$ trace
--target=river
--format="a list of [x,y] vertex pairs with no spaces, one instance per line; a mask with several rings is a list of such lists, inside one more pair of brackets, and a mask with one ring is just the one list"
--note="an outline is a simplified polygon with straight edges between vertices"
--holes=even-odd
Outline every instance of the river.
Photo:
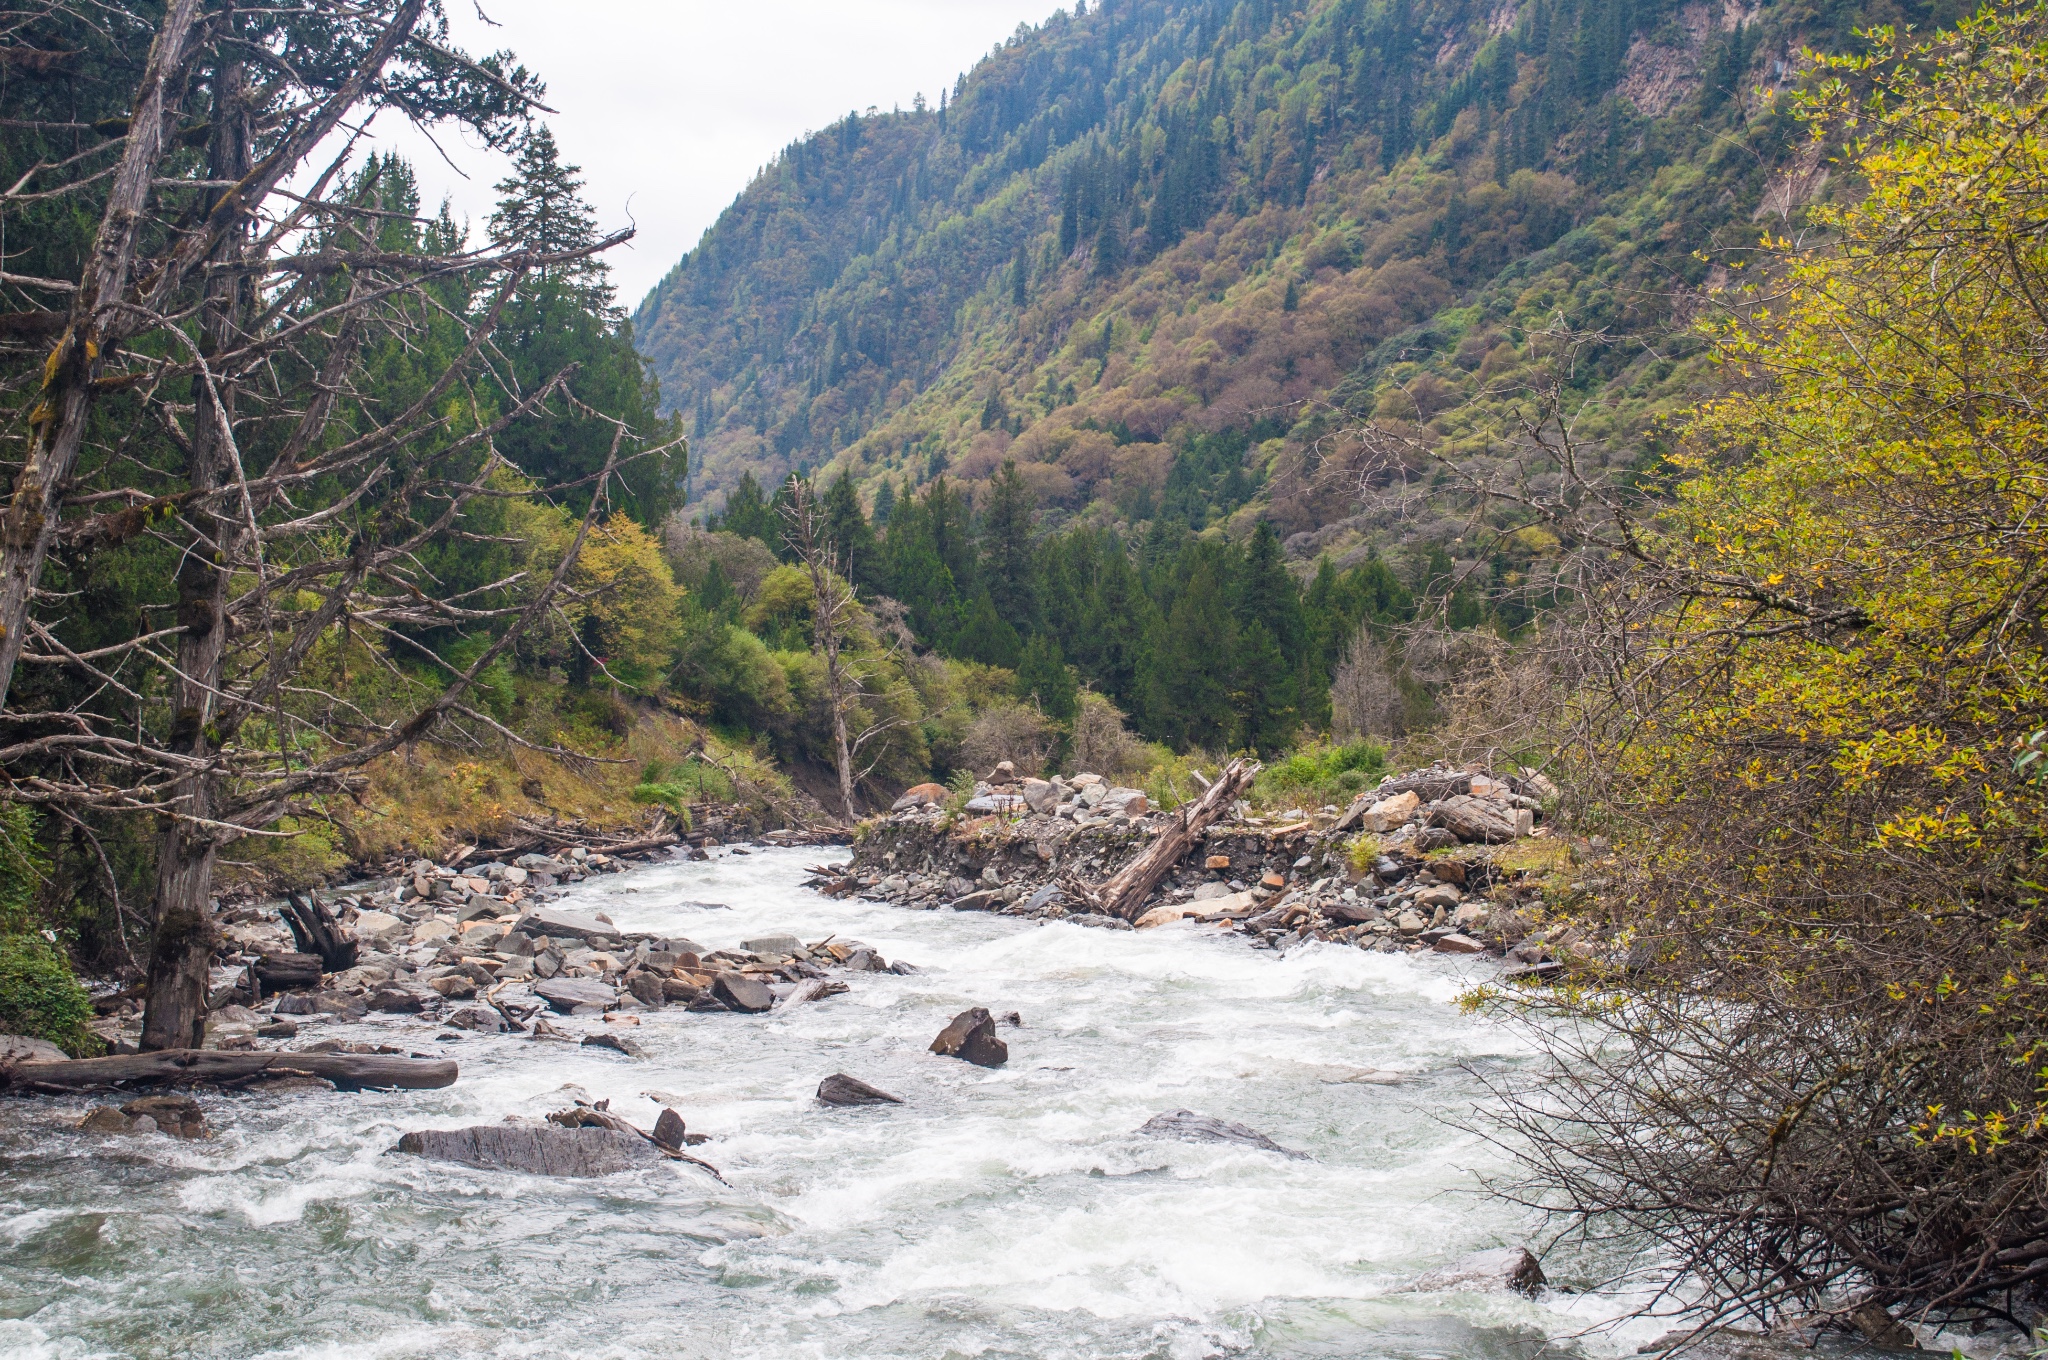
[[[1474,1189],[1498,1155],[1448,1120],[1482,1097],[1469,1068],[1531,1061],[1511,1033],[1458,1012],[1469,964],[1313,944],[1282,956],[1193,925],[1137,933],[824,899],[800,887],[815,851],[769,851],[644,869],[579,885],[562,905],[606,912],[623,928],[686,936],[715,948],[773,932],[864,941],[921,973],[851,975],[851,993],[760,1018],[663,1010],[632,1031],[646,1058],[503,1035],[442,1042],[418,1019],[306,1028],[301,1037],[388,1037],[397,1022],[412,1049],[459,1058],[461,1081],[439,1093],[203,1095],[216,1136],[200,1143],[60,1132],[84,1101],[0,1102],[0,1357],[272,1357],[1075,1357],[1501,1357],[1624,1353],[1656,1327],[1568,1340],[1617,1306],[1600,1295],[1402,1294],[1403,1283],[1466,1250],[1529,1240],[1530,1224]],[[659,1108],[648,1091],[670,1096],[732,1187],[680,1166],[586,1181],[544,1180],[386,1154],[403,1130],[542,1114],[581,1094],[650,1127]],[[925,1049],[950,1016],[973,1004],[1020,1013],[1007,1067],[985,1071]],[[1247,1124],[1310,1158],[1133,1136],[1150,1115],[1180,1107]],[[819,1079],[841,1070],[906,1098],[904,1107],[822,1108],[811,1098]],[[1403,1074],[1396,1085],[1355,1080],[1363,1069]]]

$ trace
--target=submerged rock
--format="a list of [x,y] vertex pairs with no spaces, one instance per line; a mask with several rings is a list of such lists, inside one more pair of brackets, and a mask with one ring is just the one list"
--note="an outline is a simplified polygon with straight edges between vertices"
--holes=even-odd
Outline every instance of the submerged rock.
[[1281,1146],[1266,1136],[1244,1125],[1199,1114],[1183,1109],[1156,1115],[1137,1130],[1140,1135],[1185,1141],[1234,1143],[1274,1152],[1293,1158],[1307,1159],[1307,1154]]
[[932,1042],[930,1050],[943,1056],[957,1057],[979,1066],[994,1067],[1006,1064],[1008,1056],[1007,1045],[996,1035],[994,1018],[986,1008],[976,1007],[957,1015]]
[[1464,1289],[1507,1290],[1533,1295],[1545,1285],[1546,1280],[1538,1261],[1525,1247],[1503,1247],[1468,1254],[1446,1266],[1427,1272],[1416,1280],[1414,1288],[1418,1290]]
[[660,1164],[665,1160],[658,1148],[641,1136],[606,1127],[564,1128],[556,1125],[496,1124],[449,1130],[426,1130],[406,1133],[392,1151],[482,1168],[564,1177],[594,1177]]
[[842,1073],[829,1076],[822,1081],[817,1091],[817,1099],[824,1104],[839,1106],[891,1103],[904,1104],[903,1100],[855,1078]]

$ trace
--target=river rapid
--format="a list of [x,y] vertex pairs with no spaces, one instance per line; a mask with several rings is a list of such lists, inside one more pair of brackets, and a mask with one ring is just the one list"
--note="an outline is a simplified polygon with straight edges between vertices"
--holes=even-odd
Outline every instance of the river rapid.
[[[359,1037],[459,1059],[462,1078],[447,1091],[201,1095],[216,1136],[202,1143],[70,1133],[85,1100],[0,1101],[0,1357],[1034,1357],[1473,1357],[1625,1354],[1656,1326],[1578,1336],[1621,1303],[1596,1294],[1403,1294],[1416,1274],[1469,1250],[1530,1240],[1531,1224],[1475,1189],[1499,1155],[1455,1125],[1484,1095],[1471,1072],[1533,1061],[1511,1033],[1461,1014],[1453,1001],[1479,965],[1313,944],[1283,956],[1190,924],[1137,933],[823,898],[799,886],[817,851],[767,851],[655,867],[579,885],[560,904],[717,948],[769,933],[861,940],[920,974],[851,974],[849,994],[761,1017],[662,1010],[629,1031],[647,1058],[505,1035],[436,1042],[437,1028],[411,1017],[305,1026],[300,1040]],[[580,1095],[650,1128],[663,1102],[675,1105],[731,1187],[677,1165],[590,1181],[540,1179],[386,1154],[402,1131],[544,1114]],[[985,1070],[926,1051],[948,1018],[975,1004],[1021,1013],[1006,1068]],[[1309,1157],[1133,1136],[1152,1114],[1182,1108],[1250,1125]],[[829,1108],[812,1100],[819,1079],[838,1070],[904,1097],[904,1107]],[[1357,1080],[1364,1070],[1402,1074],[1396,1084]]]

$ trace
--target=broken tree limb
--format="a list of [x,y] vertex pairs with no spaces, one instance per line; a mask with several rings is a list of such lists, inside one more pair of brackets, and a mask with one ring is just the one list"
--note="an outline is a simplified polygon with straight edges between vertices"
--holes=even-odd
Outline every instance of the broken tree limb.
[[1257,762],[1239,758],[1229,763],[1196,801],[1175,811],[1174,818],[1135,859],[1100,885],[1071,884],[1068,888],[1092,903],[1101,912],[1131,921],[1142,913],[1144,902],[1159,882],[1200,840],[1207,828],[1239,799],[1261,768]]
[[169,1049],[146,1053],[92,1059],[22,1063],[0,1067],[0,1090],[77,1090],[136,1085],[218,1085],[301,1075],[322,1078],[344,1089],[439,1089],[455,1084],[458,1066],[454,1061],[350,1054]]
[[345,935],[333,914],[317,897],[310,899],[294,891],[287,894],[287,901],[279,910],[301,953],[319,955],[324,971],[331,973],[344,971],[355,966],[358,960],[358,945]]

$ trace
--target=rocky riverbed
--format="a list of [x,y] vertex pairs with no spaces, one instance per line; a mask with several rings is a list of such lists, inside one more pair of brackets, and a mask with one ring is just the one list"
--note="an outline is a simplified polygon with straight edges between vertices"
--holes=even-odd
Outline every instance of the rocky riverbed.
[[[440,877],[348,893],[378,940],[351,980],[218,1010],[214,1041],[291,1052],[356,1048],[457,1058],[462,1078],[444,1090],[340,1092],[306,1081],[173,1094],[174,1106],[84,1095],[0,1099],[0,1356],[276,1356],[945,1357],[1543,1357],[1628,1355],[1662,1330],[1655,1322],[1600,1329],[1631,1301],[1604,1289],[1626,1260],[1577,1247],[1546,1251],[1538,1287],[1517,1250],[1535,1225],[1477,1187],[1501,1156],[1458,1125],[1486,1107],[1481,1077],[1529,1061],[1515,1036],[1459,1014],[1454,998],[1495,963],[1426,949],[1389,954],[1311,937],[1277,953],[1198,924],[1125,931],[980,911],[920,912],[801,887],[816,850],[765,850],[659,862],[625,874],[589,865],[519,901]],[[766,988],[769,1010],[667,999],[667,983],[707,968]],[[507,902],[493,951],[448,957],[479,942],[422,928],[471,908],[471,896]],[[556,952],[558,978],[610,989],[610,1006],[542,994],[547,979],[488,967]],[[454,985],[464,957],[493,980],[471,997]],[[1003,1047],[996,1066],[963,1059],[992,1035]],[[640,999],[630,980],[660,974],[662,1003]],[[531,1175],[507,1161],[575,1152]],[[471,1019],[504,1006],[525,1032]],[[420,1008],[368,1003],[401,992]],[[806,983],[846,988],[798,1000]]]
[[1174,813],[1152,809],[1143,793],[1085,773],[1069,779],[1020,779],[1000,768],[957,810],[931,785],[906,793],[886,820],[863,827],[852,862],[814,880],[822,890],[928,909],[981,910],[1117,928],[1145,928],[1189,920],[1240,933],[1273,947],[1315,939],[1384,952],[1508,955],[1508,975],[1551,974],[1572,940],[1547,937],[1525,908],[1539,896],[1538,874],[1525,866],[1529,847],[1550,836],[1542,808],[1558,791],[1540,776],[1432,768],[1390,778],[1346,807],[1293,808],[1254,817],[1244,805],[1209,828],[1129,921],[1100,914],[1080,889],[1109,875],[1165,829]]

